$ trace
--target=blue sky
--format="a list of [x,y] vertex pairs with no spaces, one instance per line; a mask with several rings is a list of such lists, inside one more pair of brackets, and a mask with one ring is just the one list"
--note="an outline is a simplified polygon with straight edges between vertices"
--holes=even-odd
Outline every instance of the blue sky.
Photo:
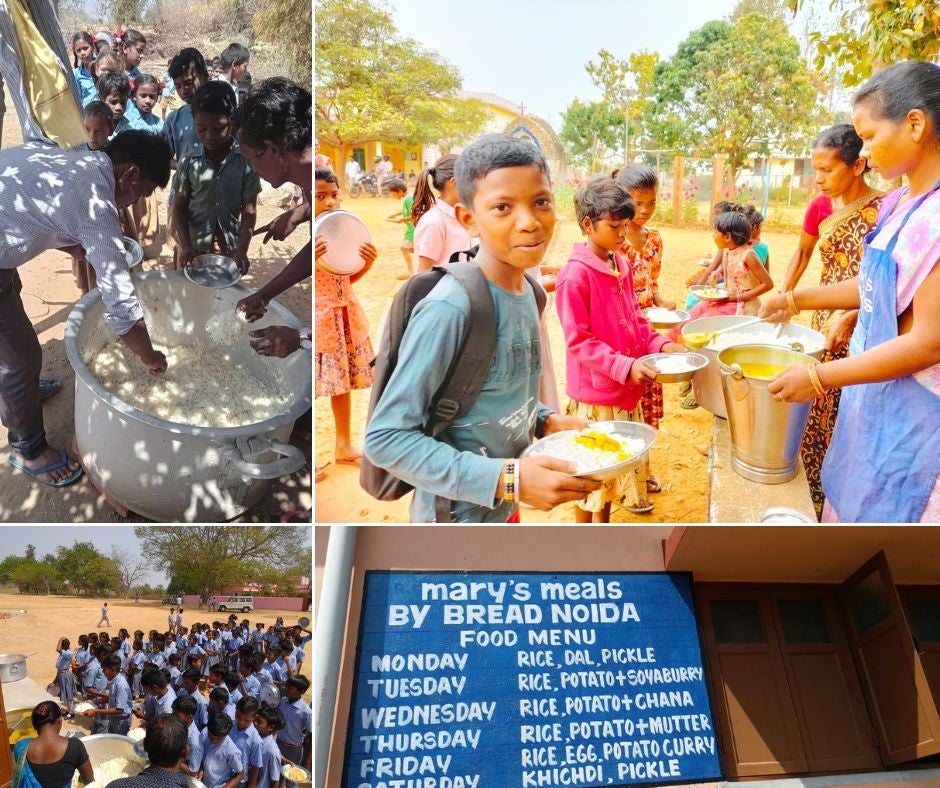
[[601,98],[584,69],[587,60],[596,60],[599,49],[606,48],[622,59],[635,50],[658,51],[663,60],[673,54],[682,40],[709,20],[726,18],[735,5],[735,0],[514,0],[474,0],[460,3],[453,0],[388,0],[399,31],[435,50],[462,72],[464,90],[494,93],[517,104],[524,101],[527,111],[542,117],[557,130],[561,128],[560,114],[575,96],[589,101]]

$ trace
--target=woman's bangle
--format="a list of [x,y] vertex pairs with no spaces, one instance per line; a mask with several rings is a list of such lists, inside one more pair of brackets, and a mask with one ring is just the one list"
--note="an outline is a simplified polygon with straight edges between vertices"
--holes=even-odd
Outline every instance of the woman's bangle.
[[786,293],[786,300],[788,307],[791,316],[796,316],[800,311],[798,307],[796,306],[795,301],[794,291],[789,289]]
[[514,487],[515,499],[517,503],[522,501],[521,500],[520,471],[521,461],[516,461],[514,464]]
[[816,393],[818,398],[823,398],[827,392],[821,383],[815,363],[807,366],[810,381]]

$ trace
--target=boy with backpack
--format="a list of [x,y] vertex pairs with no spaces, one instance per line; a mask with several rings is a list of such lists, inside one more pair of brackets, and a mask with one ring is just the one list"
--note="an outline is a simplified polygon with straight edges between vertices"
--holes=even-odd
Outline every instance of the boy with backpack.
[[[488,135],[473,141],[459,157],[455,173],[460,199],[455,209],[460,223],[479,234],[480,245],[474,263],[457,263],[413,277],[401,290],[395,302],[412,301],[404,307],[404,329],[396,333],[395,304],[377,363],[361,479],[364,487],[378,497],[399,497],[412,486],[416,489],[410,514],[413,522],[517,522],[519,501],[543,510],[583,497],[600,485],[596,482],[571,476],[573,464],[550,457],[519,457],[534,437],[586,426],[586,420],[553,413],[538,401],[540,367],[539,312],[545,296],[525,272],[539,264],[546,251],[556,218],[545,158],[529,144],[506,135]],[[436,283],[427,294],[419,292],[423,281]]]

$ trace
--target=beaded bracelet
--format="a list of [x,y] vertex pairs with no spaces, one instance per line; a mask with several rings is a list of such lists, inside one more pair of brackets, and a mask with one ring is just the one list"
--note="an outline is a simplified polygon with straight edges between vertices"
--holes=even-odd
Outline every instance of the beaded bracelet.
[[807,366],[810,381],[816,393],[818,398],[823,398],[827,392],[821,383],[815,363],[811,365]]
[[517,502],[521,502],[520,468],[522,462],[516,461],[514,464],[514,488],[515,498]]
[[515,502],[516,498],[517,481],[517,464],[515,460],[507,460],[504,465],[502,476],[502,483],[503,489],[502,500],[506,502]]

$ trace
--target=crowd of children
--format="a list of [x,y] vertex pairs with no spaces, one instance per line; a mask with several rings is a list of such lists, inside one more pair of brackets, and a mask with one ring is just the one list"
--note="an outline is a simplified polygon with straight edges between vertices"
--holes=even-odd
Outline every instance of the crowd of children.
[[[310,631],[300,626],[284,626],[282,618],[270,626],[229,615],[228,620],[182,625],[183,611],[173,609],[164,632],[120,629],[114,634],[104,631],[79,635],[74,653],[69,639],[63,637],[57,645],[56,678],[60,700],[67,706],[66,719],[73,717],[77,695],[96,706],[82,713],[92,719],[92,733],[127,734],[135,718],[143,728],[160,715],[173,714],[187,725],[190,746],[182,771],[203,781],[208,788],[231,788],[248,784],[268,788],[281,782],[281,765],[308,763],[311,709],[302,699],[311,682],[302,672],[305,645],[310,639]],[[280,700],[275,705],[261,690],[268,683],[279,689]]]
[[[195,48],[184,48],[169,61],[162,78],[140,70],[148,42],[139,31],[123,27],[116,34],[76,32],[71,41],[74,69],[83,107],[83,119],[88,138],[84,148],[98,151],[124,130],[135,129],[165,136],[170,146],[176,173],[169,188],[166,239],[174,250],[174,269],[181,270],[200,254],[216,252],[233,258],[244,275],[248,268],[247,250],[254,228],[260,182],[234,140],[233,114],[250,89],[250,51],[241,43],[232,43],[222,51],[215,68]],[[140,242],[147,258],[158,255],[162,244],[156,195],[143,198],[120,214],[123,234]],[[74,266],[79,286],[83,293],[96,286],[95,274],[88,262],[79,259]]]

